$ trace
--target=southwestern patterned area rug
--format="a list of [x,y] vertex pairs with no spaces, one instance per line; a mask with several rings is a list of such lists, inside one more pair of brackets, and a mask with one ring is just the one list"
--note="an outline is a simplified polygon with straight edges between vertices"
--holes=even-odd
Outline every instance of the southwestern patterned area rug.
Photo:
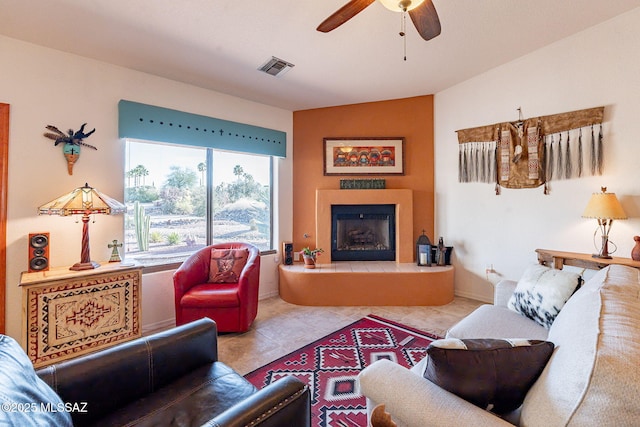
[[373,315],[369,315],[345,327],[264,366],[244,376],[257,387],[261,388],[286,376],[292,375],[310,385],[312,393],[312,426],[327,427],[355,427],[367,425],[365,398],[359,394],[356,388],[356,377],[362,369],[379,359],[388,359],[406,367],[415,366],[426,354],[426,348],[430,342],[439,338],[431,334]]

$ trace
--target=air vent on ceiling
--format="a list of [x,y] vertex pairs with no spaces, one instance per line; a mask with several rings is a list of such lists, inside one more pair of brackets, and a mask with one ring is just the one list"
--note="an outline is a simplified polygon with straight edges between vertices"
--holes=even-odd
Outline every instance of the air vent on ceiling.
[[274,76],[281,76],[291,69],[295,65],[283,60],[276,57],[272,57],[272,58],[262,65],[258,70]]

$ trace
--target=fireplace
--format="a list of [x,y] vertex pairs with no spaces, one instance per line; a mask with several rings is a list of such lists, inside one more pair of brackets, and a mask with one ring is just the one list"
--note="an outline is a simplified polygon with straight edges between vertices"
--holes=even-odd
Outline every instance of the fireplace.
[[360,204],[356,205],[332,205],[331,210],[331,259],[337,261],[394,261],[396,253],[395,220],[396,205],[392,204]]
[[413,219],[413,192],[409,189],[316,189],[316,237],[315,246],[326,249],[326,253],[317,259],[320,264],[330,263],[334,260],[330,248],[332,247],[331,222],[332,207],[336,205],[349,205],[386,204],[395,205],[395,263],[415,263],[415,243]]

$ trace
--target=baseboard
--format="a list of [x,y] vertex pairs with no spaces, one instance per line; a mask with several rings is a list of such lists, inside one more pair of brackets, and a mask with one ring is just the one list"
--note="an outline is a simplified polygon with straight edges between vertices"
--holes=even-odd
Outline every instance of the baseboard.
[[142,335],[145,336],[173,328],[175,325],[175,317],[169,319],[142,326]]
[[[175,325],[175,317],[174,317],[142,326],[142,335],[145,336],[173,328]],[[275,291],[269,292],[259,295],[259,299],[261,300],[273,297],[280,295],[276,289]]]
[[262,294],[259,295],[259,300],[261,300],[273,297],[279,296],[279,292],[276,290],[274,291],[273,291]]
[[485,295],[481,295],[469,292],[468,292],[456,290],[454,292],[455,296],[458,296],[467,298],[472,299],[478,301],[489,303],[493,303],[493,297],[488,297]]
[[[144,336],[170,329],[175,327],[175,317],[172,318],[142,326],[142,334]],[[491,303],[494,301],[488,299],[484,296],[478,295],[473,293],[456,291],[454,295],[484,302]],[[265,299],[278,296],[280,292],[276,291],[268,292],[260,295],[259,300]]]

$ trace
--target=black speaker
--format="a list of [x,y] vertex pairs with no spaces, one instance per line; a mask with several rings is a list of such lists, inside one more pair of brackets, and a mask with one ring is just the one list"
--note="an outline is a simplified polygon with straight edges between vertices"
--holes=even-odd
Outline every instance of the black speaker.
[[49,249],[50,239],[48,231],[41,233],[29,233],[29,247],[28,260],[29,258],[28,271],[30,272],[49,271]]
[[292,265],[293,263],[293,244],[290,242],[283,242],[283,261],[285,265]]

